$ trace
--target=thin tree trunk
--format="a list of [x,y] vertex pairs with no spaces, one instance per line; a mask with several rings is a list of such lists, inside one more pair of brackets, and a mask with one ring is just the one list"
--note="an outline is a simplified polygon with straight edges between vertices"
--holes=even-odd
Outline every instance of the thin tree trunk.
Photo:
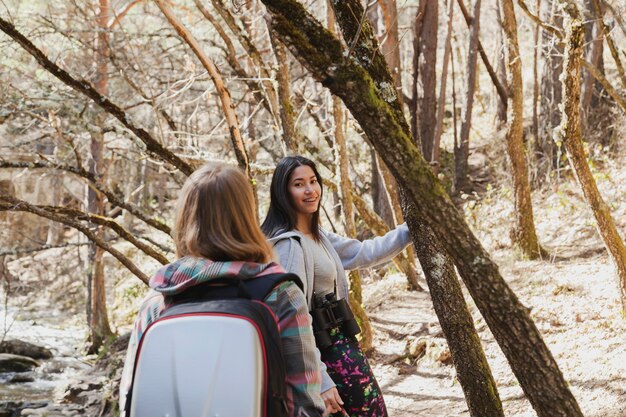
[[277,123],[279,122],[278,116],[279,110],[278,96],[272,83],[272,75],[268,70],[261,53],[246,31],[239,25],[227,9],[223,0],[211,0],[211,4],[224,21],[231,31],[236,37],[248,55],[251,68],[254,68],[258,78],[260,78],[260,85],[269,99],[272,114]]
[[481,0],[475,0],[473,15],[470,26],[470,34],[468,52],[468,65],[466,85],[466,94],[465,101],[461,116],[461,121],[460,142],[459,147],[454,150],[455,156],[455,189],[459,190],[467,184],[469,148],[469,140],[476,82],[477,74],[477,47],[479,35],[480,23]]
[[372,175],[372,197],[374,210],[385,222],[389,228],[393,228],[395,224],[394,214],[390,198],[381,170],[379,163],[379,158],[372,147],[370,154],[370,158],[372,169],[371,171]]
[[[538,75],[539,57],[539,51],[541,48],[539,34],[539,26],[535,25],[533,29],[533,42],[534,46],[533,55],[533,89],[532,112],[532,132],[533,132],[535,147],[539,140],[539,121],[538,114],[539,92],[539,83],[540,83]],[[541,8],[541,0],[536,0],[536,7],[537,13]]]
[[[603,73],[603,40],[601,24],[596,18],[601,18],[602,14],[600,10],[595,10],[591,0],[584,0],[588,11],[588,19],[589,23],[586,38],[586,43],[588,44],[587,61]],[[589,71],[584,71],[582,79],[581,94],[581,108],[583,116],[581,120],[584,132],[588,130],[588,122],[593,111],[592,99],[595,90],[597,89],[594,77]]]
[[[382,44],[381,49],[386,62],[391,71],[394,86],[399,97],[403,96],[402,87],[400,48],[398,30],[398,20],[396,0],[379,0],[378,3],[383,13],[385,33],[378,39]],[[386,166],[378,156],[376,166],[379,172],[382,181],[380,185],[385,187],[386,193],[378,196],[379,199],[384,198],[388,198],[388,202],[392,212],[388,219],[391,227],[402,222],[402,210],[400,204],[396,182]]]
[[105,96],[101,94],[89,83],[83,80],[79,80],[73,77],[66,71],[53,62],[38,48],[26,37],[17,30],[14,25],[0,17],[0,29],[10,37],[32,56],[33,56],[42,67],[65,84],[89,98],[98,106],[114,117],[124,126],[136,135],[146,146],[146,150],[156,156],[160,159],[171,164],[178,169],[185,175],[191,175],[193,168],[186,162],[165,147],[149,133],[144,129],[135,125],[132,121],[132,118],[122,108],[111,101]]
[[[400,48],[398,32],[398,20],[396,0],[379,0],[378,4],[383,12],[385,32],[379,39],[382,44],[382,52],[386,62],[390,69],[397,96],[402,98],[403,94],[401,72]],[[389,205],[392,211],[387,221],[390,228],[403,222],[403,215],[398,190],[397,183],[379,156],[372,156],[373,172],[377,171],[381,174],[377,179],[377,188],[379,194],[383,185],[387,191],[382,195],[377,196],[379,199],[388,197]],[[419,290],[421,288],[417,282],[418,273],[417,272],[414,253],[412,247],[405,250],[406,256],[404,260],[406,264],[404,270],[407,276],[408,286],[409,290]]]
[[[340,185],[339,190],[339,194],[343,211],[344,225],[347,236],[351,238],[356,238],[357,233],[353,213],[352,188],[348,170],[349,162],[345,136],[343,128],[343,104],[338,97],[333,97],[333,112],[335,123],[335,133],[338,175]],[[350,304],[359,322],[362,331],[360,335],[360,340],[362,347],[366,352],[372,350],[372,340],[373,338],[371,324],[366,312],[362,305],[362,293],[361,276],[358,270],[354,270],[349,272],[350,288]]]
[[561,123],[559,127],[561,138],[567,151],[568,157],[574,169],[576,176],[596,220],[600,234],[616,268],[621,292],[622,308],[626,313],[626,248],[613,220],[610,208],[604,201],[598,190],[592,173],[587,162],[582,139],[580,107],[581,92],[580,81],[580,65],[582,54],[584,31],[582,20],[576,5],[573,1],[562,1],[569,18],[566,24],[565,75],[563,79],[563,113]]
[[475,417],[493,417],[504,416],[501,402],[496,384],[492,374],[465,300],[455,271],[453,261],[447,254],[432,231],[427,227],[413,214],[417,210],[409,208],[407,218],[415,242],[422,242],[416,249],[424,272],[435,311],[451,352],[456,371],[456,376],[463,390],[470,416]]
[[[347,56],[347,50],[334,38],[296,0],[262,0],[268,10],[272,29],[277,32],[299,61],[310,70],[315,78],[343,100],[389,167],[410,201],[416,208],[417,221],[430,227],[452,258],[468,289],[508,360],[523,390],[540,417],[583,416],[551,354],[525,308],[506,284],[496,266],[468,227],[462,215],[454,206],[412,141],[409,128],[397,99],[389,99],[386,89],[377,87],[392,82],[386,65],[373,52],[375,42],[365,28],[363,32],[371,46],[368,51],[363,44],[364,57],[375,57],[369,64],[360,62]],[[358,31],[353,21],[350,27],[341,26],[344,35]],[[346,0],[352,9],[358,9],[361,5]]]
[[[103,257],[104,251],[94,243],[89,246],[89,271],[87,275],[87,282],[88,304],[87,314],[90,332],[88,352],[95,353],[112,334],[108,319]],[[96,51],[96,79],[94,84],[97,92],[106,96],[108,92],[109,32],[109,20],[112,15],[109,0],[99,0],[99,10],[97,18],[98,31]],[[97,114],[96,119],[96,127],[91,133],[89,171],[94,177],[99,179],[106,174],[104,155],[104,139],[102,130],[105,120],[104,114]],[[103,195],[87,186],[87,212],[103,216],[105,208],[105,200]],[[96,226],[94,232],[99,238],[104,238],[104,231],[102,227]]]
[[278,64],[277,74],[280,118],[283,132],[283,141],[289,153],[298,153],[298,141],[295,126],[295,122],[293,106],[291,102],[291,95],[289,67],[289,62],[287,52],[285,47],[280,40],[276,39],[270,32],[270,38]]
[[[202,4],[202,0],[194,0],[195,5],[201,13],[213,26],[226,46],[226,59],[236,75],[244,81],[255,98],[257,102],[262,104],[277,125],[281,122],[274,112],[277,101],[275,91],[273,87],[268,88],[268,81],[262,77],[258,77],[255,73],[249,74],[250,68],[254,65],[247,65],[248,70],[244,69],[240,58],[231,39],[216,17]],[[244,61],[252,62],[251,58]],[[261,78],[257,82],[255,78]],[[235,32],[236,37],[239,32]],[[245,42],[241,41],[242,45]]]
[[426,0],[419,0],[426,4],[423,8],[424,14],[421,20],[421,28],[419,40],[420,45],[419,48],[420,54],[418,58],[419,72],[419,78],[418,85],[421,85],[422,96],[418,101],[418,114],[420,137],[422,152],[425,158],[429,162],[433,160],[434,138],[434,134],[436,123],[437,93],[436,95],[436,68],[437,46],[438,16],[438,1]]
[[402,70],[400,52],[400,40],[398,30],[398,16],[396,0],[377,0],[380,7],[383,12],[385,29],[384,42],[381,42],[381,49],[388,65],[399,97],[402,97]]
[[[498,44],[496,61],[497,59],[497,67],[496,69],[498,77],[503,84],[507,86],[506,58],[504,33],[501,6],[499,1],[496,8],[498,23],[500,27],[498,31]],[[500,100],[497,105],[497,125],[498,129],[505,125],[507,121],[507,112],[508,102],[504,103]],[[508,94],[510,94],[509,90]]]
[[608,27],[604,22],[603,14],[603,8],[599,0],[592,0],[593,5],[595,10],[597,14],[598,23],[601,28],[601,32],[609,47],[609,49],[616,65],[616,68],[622,84],[622,87],[626,89],[626,76],[623,65],[616,46],[610,31]]
[[[477,41],[478,54],[479,53],[482,61],[486,69],[502,103],[505,104],[507,101],[507,96],[506,87],[501,83],[490,62],[479,38]],[[460,9],[463,15],[467,25],[471,30],[471,25],[473,18],[469,14],[466,8],[463,0],[457,0]]]
[[510,161],[514,187],[515,207],[515,223],[513,235],[513,244],[520,249],[524,256],[530,259],[536,259],[547,254],[539,244],[535,228],[530,187],[528,177],[528,168],[526,162],[526,153],[523,138],[523,97],[522,63],[518,44],[517,25],[514,8],[513,0],[501,0],[503,19],[503,29],[506,35],[506,44],[508,59],[508,65],[510,73],[510,84],[509,95],[511,102],[509,107],[511,112],[506,136],[507,140],[507,150]]
[[419,95],[419,90],[418,88],[420,75],[419,74],[420,67],[419,62],[419,58],[421,55],[421,34],[423,27],[423,20],[427,3],[424,1],[420,1],[414,17],[413,28],[414,33],[413,48],[413,57],[412,61],[413,65],[412,84],[412,99],[410,103],[411,131],[413,138],[420,148],[421,144],[420,132],[418,128],[420,123],[418,107]]
[[436,123],[433,142],[433,150],[431,164],[436,175],[438,173],[440,166],[440,142],[443,131],[443,122],[445,114],[446,94],[448,71],[448,67],[451,54],[451,49],[452,25],[454,13],[454,0],[448,0],[448,7],[447,22],[446,37],[444,45],[444,51],[441,74],[440,89],[437,107],[437,112]]

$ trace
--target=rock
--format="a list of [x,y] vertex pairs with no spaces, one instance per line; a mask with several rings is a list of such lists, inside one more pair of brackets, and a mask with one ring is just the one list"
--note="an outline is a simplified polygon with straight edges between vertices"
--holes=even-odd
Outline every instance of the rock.
[[418,338],[411,341],[407,344],[406,352],[408,356],[413,359],[418,359],[422,357],[425,353],[427,345],[427,340],[424,338]]
[[5,353],[29,357],[35,359],[49,359],[53,356],[51,351],[44,347],[19,340],[4,340],[0,345],[0,353]]
[[93,382],[83,382],[78,384],[74,384],[68,387],[63,395],[62,400],[63,403],[75,403],[84,405],[89,403],[90,399],[85,395],[81,394],[87,393],[101,389],[105,381],[97,380]]
[[32,373],[30,372],[24,372],[20,373],[17,373],[10,378],[7,382],[8,383],[21,383],[34,382],[34,377]]
[[39,366],[40,363],[29,357],[5,353],[0,353],[0,372],[26,372],[31,370],[34,368]]
[[45,407],[48,403],[43,401],[33,402],[7,401],[3,401],[5,402],[0,402],[0,417],[13,417],[23,415],[24,409],[32,409],[30,410],[40,409],[41,407]]

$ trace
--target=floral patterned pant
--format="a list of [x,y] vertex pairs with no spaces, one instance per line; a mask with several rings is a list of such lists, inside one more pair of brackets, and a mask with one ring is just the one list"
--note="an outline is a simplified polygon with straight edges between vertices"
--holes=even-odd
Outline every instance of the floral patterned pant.
[[[368,361],[355,337],[344,335],[340,329],[336,328],[331,330],[332,346],[321,350],[321,357],[327,367],[328,373],[337,386],[338,391],[344,403],[343,408],[349,417],[387,417],[387,412],[382,393],[369,365]],[[335,417],[346,416],[340,412],[331,415]]]

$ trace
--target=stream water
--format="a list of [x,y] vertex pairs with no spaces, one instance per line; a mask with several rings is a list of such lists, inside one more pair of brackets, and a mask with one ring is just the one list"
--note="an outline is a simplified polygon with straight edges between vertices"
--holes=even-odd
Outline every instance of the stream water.
[[16,377],[16,373],[0,373],[0,403],[9,401],[14,402],[30,402],[51,401],[62,393],[61,391],[80,371],[89,367],[83,360],[78,351],[85,333],[85,328],[72,324],[73,320],[65,314],[48,306],[44,309],[27,311],[20,310],[10,307],[6,311],[4,306],[0,306],[0,340],[4,334],[6,339],[17,339],[46,347],[52,351],[54,358],[47,360],[37,360],[42,364],[29,375],[33,380],[29,382],[14,383],[10,381]]

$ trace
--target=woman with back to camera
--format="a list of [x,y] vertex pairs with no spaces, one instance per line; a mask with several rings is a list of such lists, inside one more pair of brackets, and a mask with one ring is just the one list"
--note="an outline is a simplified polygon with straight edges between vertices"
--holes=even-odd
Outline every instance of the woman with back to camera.
[[[319,212],[323,189],[322,180],[313,161],[300,156],[290,156],[282,159],[276,166],[271,183],[271,201],[267,216],[262,225],[262,229],[273,246],[281,264],[287,271],[295,273],[303,280],[305,292],[313,318],[313,325],[322,361],[322,395],[328,412],[355,417],[386,417],[387,413],[382,393],[356,338],[358,326],[351,318],[348,302],[348,282],[345,271],[374,266],[390,259],[396,255],[410,243],[409,230],[404,224],[383,236],[361,242],[355,239],[349,239],[321,229],[319,223]],[[327,318],[341,316],[338,321]],[[333,312],[329,317],[328,308]]]
[[[144,332],[150,323],[155,321],[166,306],[167,297],[219,278],[230,277],[252,278],[284,272],[280,266],[272,261],[273,253],[258,225],[255,214],[256,207],[251,186],[247,178],[239,169],[220,163],[209,163],[198,169],[188,178],[181,191],[178,201],[174,237],[178,260],[161,268],[150,281],[151,290],[142,303],[132,331],[120,385],[120,404],[124,415],[125,398],[131,386],[133,369],[138,346]],[[277,285],[263,301],[277,315],[286,370],[287,408],[290,416],[321,416],[324,411],[324,404],[320,396],[320,377],[319,363],[305,297],[294,282],[288,281]]]

